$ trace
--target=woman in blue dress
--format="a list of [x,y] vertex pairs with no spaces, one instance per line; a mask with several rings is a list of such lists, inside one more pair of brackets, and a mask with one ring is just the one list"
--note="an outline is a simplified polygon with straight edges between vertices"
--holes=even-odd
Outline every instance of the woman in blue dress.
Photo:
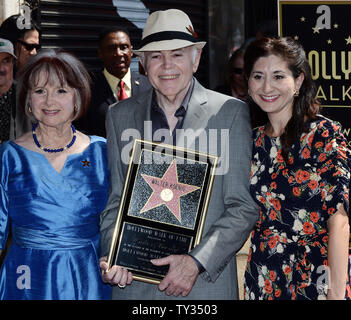
[[30,60],[21,73],[17,85],[18,102],[33,122],[33,129],[16,140],[3,143],[0,148],[0,252],[4,249],[10,227],[12,231],[12,242],[1,268],[0,277],[0,299],[90,299],[110,299],[110,286],[103,283],[99,266],[99,217],[107,202],[109,182],[105,139],[95,136],[87,136],[75,130],[71,122],[85,113],[90,100],[89,75],[80,61],[68,53],[51,50],[44,50]]
[[349,225],[348,218],[351,151],[347,148],[347,141],[343,135],[341,125],[318,114],[319,105],[315,98],[315,89],[312,81],[311,70],[302,46],[291,38],[266,38],[252,42],[245,53],[245,67],[248,80],[249,93],[253,101],[267,114],[269,122],[264,126],[253,129],[253,150],[251,180],[251,194],[260,207],[260,218],[252,234],[251,246],[245,278],[245,299],[264,300],[283,299],[288,300],[351,299],[349,249]]

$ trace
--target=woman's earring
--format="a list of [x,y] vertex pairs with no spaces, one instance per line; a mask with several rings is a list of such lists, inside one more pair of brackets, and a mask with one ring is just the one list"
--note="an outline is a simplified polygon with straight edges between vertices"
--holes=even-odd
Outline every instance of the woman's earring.
[[29,113],[32,113],[32,110],[30,106],[28,108]]
[[74,112],[77,113],[78,111],[78,107],[75,103],[74,108]]
[[299,95],[299,90],[295,89],[294,92],[293,96],[294,94],[294,97],[298,97]]

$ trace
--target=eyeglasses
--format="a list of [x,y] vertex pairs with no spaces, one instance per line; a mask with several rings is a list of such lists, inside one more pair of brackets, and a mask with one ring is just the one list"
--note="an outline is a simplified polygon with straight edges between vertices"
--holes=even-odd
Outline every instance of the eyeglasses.
[[232,72],[235,74],[239,74],[238,75],[243,73],[244,71],[244,69],[242,68],[232,68]]
[[35,49],[37,50],[41,48],[40,44],[30,43],[24,42],[26,41],[18,40],[18,42],[22,44],[27,51],[29,52]]

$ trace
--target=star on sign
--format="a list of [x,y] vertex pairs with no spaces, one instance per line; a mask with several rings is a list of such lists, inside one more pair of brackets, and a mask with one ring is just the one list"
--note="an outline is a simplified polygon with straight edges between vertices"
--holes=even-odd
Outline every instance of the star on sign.
[[351,36],[348,36],[348,38],[345,38],[347,46],[349,44],[351,44]]
[[319,30],[321,29],[317,26],[316,26],[311,29],[313,29],[313,33],[318,33],[319,35]]
[[160,178],[144,174],[141,174],[142,177],[148,184],[152,189],[152,193],[144,206],[140,212],[140,214],[164,204],[180,223],[181,222],[180,203],[180,197],[199,189],[199,187],[178,182],[178,176],[177,167],[174,159],[162,177]]
[[306,18],[305,17],[301,17],[300,20],[301,22],[305,22],[306,20]]
[[328,39],[327,42],[328,44],[332,44],[332,40],[330,39]]

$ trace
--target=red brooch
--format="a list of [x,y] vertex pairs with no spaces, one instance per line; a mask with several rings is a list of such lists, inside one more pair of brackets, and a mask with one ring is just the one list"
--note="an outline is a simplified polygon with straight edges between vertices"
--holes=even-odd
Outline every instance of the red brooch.
[[196,33],[191,25],[189,25],[189,26],[185,28],[196,38],[198,38],[198,37],[197,33]]
[[82,160],[81,163],[82,161],[83,167],[90,167],[90,161],[86,160]]

